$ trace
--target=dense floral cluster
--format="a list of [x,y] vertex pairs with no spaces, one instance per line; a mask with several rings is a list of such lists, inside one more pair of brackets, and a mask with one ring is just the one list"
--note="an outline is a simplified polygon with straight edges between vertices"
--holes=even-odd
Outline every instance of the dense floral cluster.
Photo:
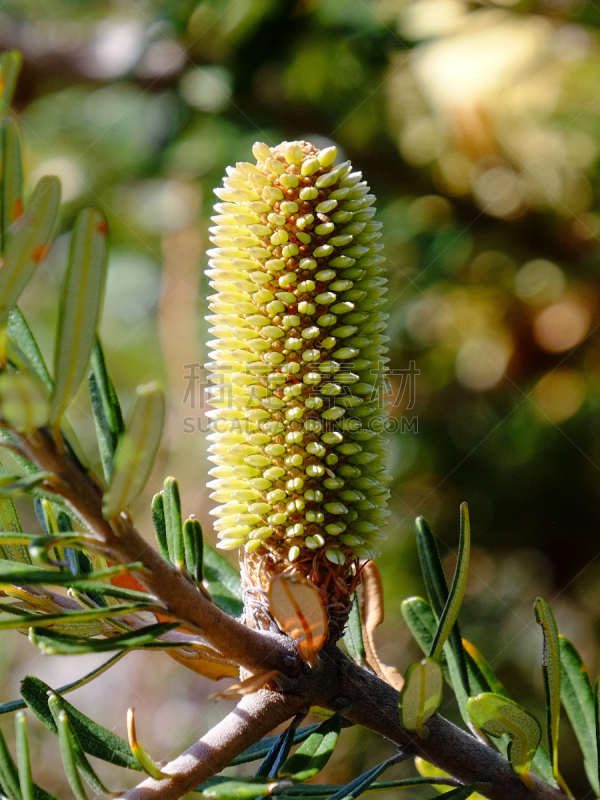
[[211,352],[211,422],[212,498],[221,504],[214,511],[221,549],[245,548],[245,553],[267,554],[289,563],[313,560],[317,553],[339,567],[376,554],[375,542],[380,538],[388,492],[381,483],[385,466],[381,435],[385,422],[382,393],[385,353],[385,315],[379,311],[386,288],[378,222],[373,221],[375,199],[359,172],[352,172],[349,161],[334,166],[336,147],[318,150],[306,142],[284,143],[272,149],[259,142],[252,148],[258,164],[242,163],[228,169],[223,188],[215,189],[217,195],[208,274],[215,293],[210,298]]

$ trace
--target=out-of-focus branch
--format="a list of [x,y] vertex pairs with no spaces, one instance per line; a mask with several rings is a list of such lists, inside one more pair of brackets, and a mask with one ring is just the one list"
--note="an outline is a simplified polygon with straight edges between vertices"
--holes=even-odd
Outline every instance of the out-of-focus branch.
[[178,776],[173,778],[159,781],[148,779],[121,795],[126,800],[176,800],[189,792],[224,768],[238,755],[276,727],[297,713],[302,705],[298,698],[292,699],[263,690],[246,696],[229,715],[181,755],[167,765],[161,768],[163,772]]
[[276,670],[290,677],[298,674],[302,663],[294,643],[286,637],[253,630],[224,613],[180,572],[165,561],[144,539],[136,530],[129,516],[125,513],[111,523],[104,518],[102,512],[102,489],[92,477],[81,469],[64,449],[56,443],[48,429],[40,429],[27,437],[17,437],[17,444],[23,455],[40,469],[56,476],[46,488],[60,495],[88,528],[100,548],[109,552],[114,560],[123,564],[141,562],[145,569],[136,576],[156,598],[161,601],[167,611],[192,631],[201,633],[210,645],[231,660],[253,672]]

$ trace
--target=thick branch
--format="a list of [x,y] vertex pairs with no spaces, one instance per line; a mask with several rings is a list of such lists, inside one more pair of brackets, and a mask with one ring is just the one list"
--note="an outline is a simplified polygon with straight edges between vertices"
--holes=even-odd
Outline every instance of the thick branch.
[[281,695],[264,690],[244,697],[232,712],[202,738],[177,758],[161,769],[164,773],[178,775],[170,780],[147,779],[121,796],[126,800],[177,800],[226,767],[233,759],[276,727],[297,713],[302,704],[297,700],[293,702]]
[[40,429],[29,437],[19,439],[18,444],[24,455],[41,470],[53,473],[58,478],[60,487],[57,491],[88,528],[103,547],[109,550],[114,561],[125,564],[140,561],[146,570],[136,575],[152,594],[159,599],[173,616],[204,636],[209,643],[229,660],[234,661],[252,672],[264,672],[276,669],[290,677],[299,673],[302,664],[294,643],[286,637],[258,632],[246,626],[224,613],[181,573],[165,561],[136,530],[127,514],[110,524],[102,515],[102,490],[89,474],[82,471],[67,452],[60,451],[47,429]]
[[333,710],[344,710],[344,716],[350,721],[363,726],[400,745],[412,745],[420,756],[467,784],[475,782],[489,784],[489,789],[479,791],[491,800],[566,800],[566,796],[531,773],[532,787],[527,787],[502,755],[437,714],[426,723],[430,735],[424,739],[402,728],[399,721],[398,704],[399,693],[376,676],[362,669],[336,649],[331,649],[322,658],[322,684],[317,702]]

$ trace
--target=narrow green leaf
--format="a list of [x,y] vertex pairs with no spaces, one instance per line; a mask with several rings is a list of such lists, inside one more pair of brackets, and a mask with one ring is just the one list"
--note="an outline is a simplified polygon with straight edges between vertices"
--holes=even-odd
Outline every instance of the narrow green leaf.
[[34,800],[34,788],[31,769],[29,743],[27,732],[27,725],[25,713],[21,711],[15,717],[17,760],[19,780],[21,795],[23,800]]
[[400,694],[399,702],[400,710],[400,721],[403,727],[421,734],[426,722],[438,709],[442,699],[443,689],[443,676],[442,669],[437,662],[430,658],[425,658],[420,661],[410,665],[405,675],[405,682]]
[[285,731],[282,732],[276,739],[265,758],[256,771],[254,777],[270,777],[277,776],[281,767],[288,757],[291,748],[294,742],[295,734],[301,721],[305,715],[299,713],[292,721]]
[[9,341],[17,347],[26,364],[39,379],[46,390],[50,393],[54,387],[53,381],[47,368],[44,359],[28,324],[19,307],[14,307],[10,312],[8,320],[7,330]]
[[223,556],[210,546],[205,545],[203,556],[205,581],[215,604],[222,610],[232,616],[239,617],[243,610],[243,596],[240,579],[239,572],[230,565]]
[[[50,693],[48,700],[48,706],[60,735],[61,726],[68,728],[69,734],[69,740],[72,758],[77,772],[80,772],[84,779],[96,794],[105,795],[111,794],[98,776],[85,755],[82,747],[77,735],[68,721],[68,713],[63,709],[63,700],[54,693]],[[66,724],[63,722],[66,718]]]
[[168,547],[163,493],[159,491],[153,498],[151,507],[153,524],[158,545],[161,554],[166,561],[170,562]]
[[138,388],[136,398],[126,431],[119,442],[115,456],[114,468],[108,490],[104,499],[104,513],[107,518],[115,516],[124,509],[141,493],[149,478],[162,435],[165,413],[164,394],[155,382]]
[[291,781],[279,781],[276,779],[265,779],[255,780],[249,778],[244,780],[229,779],[223,782],[216,783],[204,789],[202,793],[204,797],[214,800],[254,800],[257,798],[271,795],[278,786],[291,787]]
[[185,558],[185,569],[195,582],[200,583],[203,579],[203,550],[204,548],[202,528],[199,520],[194,517],[190,517],[185,522],[183,526],[183,538]]
[[14,496],[22,494],[26,494],[53,477],[52,473],[46,472],[38,472],[29,476],[22,476],[14,474],[9,475],[5,475],[0,478],[0,496]]
[[9,800],[22,800],[20,789],[18,770],[10,753],[3,733],[0,730],[0,783]]
[[75,752],[67,713],[64,711],[59,711],[56,721],[61,756],[66,777],[71,789],[77,800],[88,800],[82,781],[77,768]]
[[467,661],[467,666],[469,670],[469,678],[472,689],[478,693],[490,691],[505,696],[509,696],[503,685],[494,673],[489,663],[475,646],[467,640],[463,640],[463,645]]
[[468,701],[468,710],[474,724],[480,729],[492,736],[497,737],[508,734],[512,737],[508,750],[508,758],[514,770],[522,776],[526,775],[541,739],[541,729],[538,721],[521,706],[508,698],[494,693],[484,693],[472,698]]
[[[58,626],[67,626],[102,619],[107,619],[145,610],[148,604],[139,603],[135,604],[126,604],[95,609],[86,609],[79,611],[66,611],[62,613],[51,614],[39,613],[28,613],[22,614],[15,608],[12,613],[18,613],[17,619],[0,620],[0,630],[16,628]],[[7,611],[6,606],[0,606],[0,610]]]
[[598,774],[598,750],[596,744],[596,728],[594,694],[588,671],[579,653],[570,641],[563,636],[559,635],[560,656],[562,668],[561,691],[561,699],[578,741],[583,754],[586,773],[596,796],[600,795],[600,782]]
[[120,404],[113,384],[108,373],[100,341],[97,336],[91,358],[92,370],[88,376],[90,393],[98,443],[105,479],[109,481],[112,474],[114,458],[119,438],[124,433],[124,424]]
[[174,477],[168,477],[164,482],[163,493],[165,520],[169,558],[171,562],[178,570],[184,570],[184,549],[182,525],[181,503],[178,483]]
[[[230,766],[236,766],[266,757],[271,748],[276,744],[280,737],[278,736],[268,737],[253,745],[231,761]],[[318,729],[320,723],[314,723],[302,727],[297,730],[294,735],[293,744],[297,744],[303,742],[313,733]]]
[[109,482],[112,470],[114,451],[116,447],[116,442],[113,444],[112,437],[104,411],[99,388],[94,372],[92,370],[88,375],[88,386],[94,419],[96,435],[105,480]]
[[1,78],[0,87],[0,114],[5,115],[9,109],[12,102],[17,80],[22,64],[22,56],[20,52],[16,50],[12,50],[0,54],[0,74]]
[[[68,715],[69,720],[85,752],[93,756],[122,767],[139,770],[139,766],[131,754],[128,743],[124,740],[87,717],[61,697],[62,706]],[[56,735],[58,731],[48,704],[49,700],[48,693],[55,693],[47,684],[32,676],[26,676],[21,685],[21,693],[27,705],[46,727]]]
[[361,621],[357,595],[355,593],[352,597],[352,603],[350,613],[344,631],[343,641],[349,654],[356,663],[362,666],[366,663],[366,654],[363,641]]
[[[371,784],[366,791],[370,792],[409,788],[422,786],[461,787],[456,779],[449,777],[420,777],[377,782]],[[287,788],[275,789],[272,794],[273,796],[284,797],[330,797],[346,786],[338,784],[321,784],[317,785],[307,784],[301,784]],[[208,788],[219,783],[223,783],[232,779],[222,776],[216,776],[196,788],[195,792],[203,792]]]
[[398,761],[398,755],[385,761],[369,770],[348,784],[339,788],[338,791],[330,796],[330,800],[355,800],[362,794],[369,789],[379,776],[388,768]]
[[29,638],[32,643],[38,646],[45,655],[72,655],[96,652],[110,652],[122,649],[166,649],[180,647],[176,642],[163,642],[158,640],[159,636],[177,627],[179,623],[158,623],[146,626],[138,630],[108,638],[102,639],[75,636],[37,627],[30,627]]
[[546,703],[548,747],[551,757],[553,774],[559,786],[565,791],[566,787],[560,775],[558,760],[558,747],[561,701],[561,666],[559,637],[557,625],[552,611],[549,605],[543,598],[538,596],[534,605],[535,616],[537,623],[541,625],[543,632],[543,647],[542,666],[544,679]]
[[4,122],[0,133],[1,147],[1,208],[2,252],[6,251],[7,236],[10,226],[23,214],[23,183],[21,150],[18,126],[15,121],[9,119]]
[[280,771],[281,776],[290,776],[294,782],[303,782],[315,776],[325,767],[335,748],[339,736],[341,725],[341,718],[336,714],[321,724],[308,738],[293,755],[286,760]]
[[[441,618],[449,596],[448,588],[434,534],[425,520],[420,516],[416,521],[417,535],[417,546],[423,575],[432,607],[439,622]],[[454,661],[455,678],[453,686],[464,720],[468,720],[466,704],[470,694],[469,680],[459,626],[455,621],[450,633],[447,645],[444,650],[449,662]]]
[[470,523],[467,503],[462,503],[460,509],[461,513],[459,546],[457,563],[453,580],[439,623],[431,648],[430,657],[436,660],[440,657],[443,647],[455,624],[464,596],[467,582],[470,551]]
[[9,243],[5,255],[5,262],[0,273],[0,323],[5,322],[8,315],[17,302],[20,295],[33,275],[37,266],[43,259],[48,251],[60,204],[60,182],[56,177],[45,176],[38,182],[26,211],[11,227]]
[[[16,507],[12,498],[0,496],[0,525],[5,532],[22,533],[22,528]],[[29,564],[31,563],[31,559],[28,550],[26,546],[18,545],[14,547],[7,545],[0,547],[0,554],[8,560],[18,561]]]
[[52,399],[51,420],[56,421],[63,415],[85,377],[96,340],[96,331],[101,313],[106,273],[107,250],[106,243],[107,227],[105,217],[96,209],[88,208],[79,212],[72,235],[68,263],[62,290],[55,349],[54,370],[55,389]]
[[[29,584],[67,585],[76,588],[84,587],[82,591],[86,591],[86,586],[90,586],[90,590],[97,591],[98,584],[97,579],[114,577],[124,573],[138,570],[142,568],[141,562],[125,566],[119,565],[103,569],[90,573],[84,578],[65,571],[60,571],[52,569],[42,569],[36,566],[0,559],[0,584]],[[135,599],[149,599],[149,595],[137,592]],[[112,591],[119,587],[105,586]]]

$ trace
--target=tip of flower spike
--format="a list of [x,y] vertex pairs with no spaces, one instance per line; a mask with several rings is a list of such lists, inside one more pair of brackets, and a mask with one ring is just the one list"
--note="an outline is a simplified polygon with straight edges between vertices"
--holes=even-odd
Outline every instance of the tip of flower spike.
[[253,154],[257,160],[262,162],[266,161],[266,159],[271,157],[272,155],[271,149],[265,143],[261,142],[257,142],[253,144],[252,150]]

